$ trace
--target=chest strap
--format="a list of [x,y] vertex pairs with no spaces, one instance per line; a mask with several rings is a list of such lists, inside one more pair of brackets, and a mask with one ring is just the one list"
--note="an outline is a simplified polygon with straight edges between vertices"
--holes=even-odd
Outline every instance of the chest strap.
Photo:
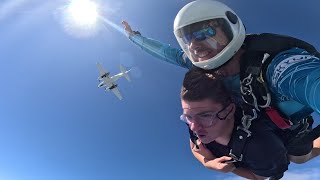
[[233,134],[232,137],[232,141],[231,150],[230,148],[229,156],[233,158],[233,160],[240,161],[238,162],[242,161],[243,157],[243,151],[246,144],[247,140],[251,135],[251,131],[249,129],[251,125],[252,120],[256,119],[258,117],[255,109],[252,109],[252,111],[253,115],[246,114],[244,110],[243,111],[243,115],[241,121],[242,124],[238,125],[236,130]]

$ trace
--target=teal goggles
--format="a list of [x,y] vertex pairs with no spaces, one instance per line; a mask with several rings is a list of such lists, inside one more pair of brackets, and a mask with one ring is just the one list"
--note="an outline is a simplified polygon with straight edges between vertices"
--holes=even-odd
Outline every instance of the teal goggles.
[[186,43],[190,44],[193,39],[196,41],[202,41],[210,37],[212,37],[216,35],[216,31],[213,27],[209,26],[209,27],[196,31],[186,34],[185,33],[183,38]]

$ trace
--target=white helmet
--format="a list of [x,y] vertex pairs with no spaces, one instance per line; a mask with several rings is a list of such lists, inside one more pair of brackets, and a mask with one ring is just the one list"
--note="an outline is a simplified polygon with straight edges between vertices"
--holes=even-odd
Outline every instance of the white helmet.
[[174,34],[179,44],[185,53],[195,66],[205,69],[212,69],[217,68],[225,63],[232,58],[232,57],[241,47],[245,38],[245,29],[240,18],[235,13],[235,12],[223,3],[211,0],[198,0],[187,4],[179,11],[174,21]]

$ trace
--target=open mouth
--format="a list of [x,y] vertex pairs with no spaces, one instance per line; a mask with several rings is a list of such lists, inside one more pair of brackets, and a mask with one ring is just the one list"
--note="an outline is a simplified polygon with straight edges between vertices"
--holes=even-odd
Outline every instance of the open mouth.
[[200,138],[205,138],[206,137],[206,133],[197,133],[197,137]]
[[207,136],[205,135],[198,135],[199,138],[202,139],[200,138],[205,138]]
[[209,59],[215,56],[216,55],[215,51],[206,49],[207,50],[198,51],[200,50],[195,51],[193,54],[194,59],[197,61],[204,61]]
[[208,51],[203,51],[195,53],[198,58],[203,58],[209,55],[211,53]]

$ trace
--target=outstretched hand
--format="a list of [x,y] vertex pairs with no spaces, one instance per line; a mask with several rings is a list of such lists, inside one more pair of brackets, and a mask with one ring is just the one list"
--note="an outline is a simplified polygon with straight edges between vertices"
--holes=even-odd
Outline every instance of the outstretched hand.
[[209,149],[207,149],[198,139],[197,141],[197,146],[191,142],[191,146],[193,153],[195,156],[206,168],[216,170],[223,173],[232,172],[236,167],[232,164],[234,163],[225,163],[228,161],[232,160],[232,158],[227,156],[223,156],[219,158],[215,158],[215,156],[211,153]]
[[134,33],[132,29],[131,28],[131,27],[128,23],[128,22],[124,20],[121,22],[124,28],[124,29],[128,35],[130,35]]

